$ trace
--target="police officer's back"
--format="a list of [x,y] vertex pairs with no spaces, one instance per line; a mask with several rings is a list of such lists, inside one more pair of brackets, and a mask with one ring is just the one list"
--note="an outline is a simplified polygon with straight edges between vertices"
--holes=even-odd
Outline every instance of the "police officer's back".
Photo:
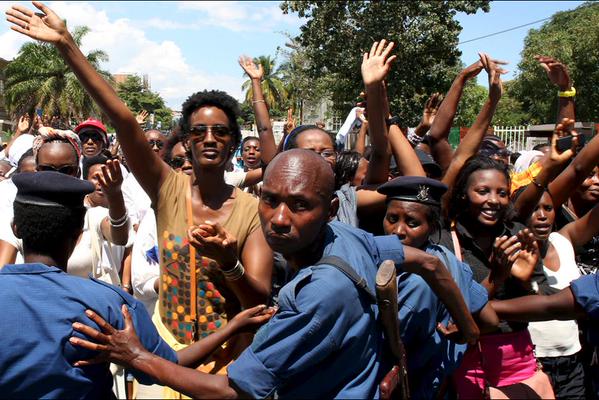
[[2,311],[0,322],[0,392],[2,396],[24,398],[107,398],[111,396],[112,379],[107,363],[80,368],[72,367],[75,361],[91,358],[95,354],[71,345],[68,340],[74,333],[71,325],[77,321],[95,325],[85,315],[85,309],[93,309],[114,325],[123,327],[121,304],[128,304],[141,340],[148,349],[161,356],[176,362],[176,354],[157,335],[143,306],[129,295],[110,285],[69,275],[64,272],[67,262],[82,230],[85,211],[82,198],[95,189],[90,183],[56,172],[39,172],[32,174],[19,174],[12,178],[18,190],[14,206],[14,222],[17,236],[23,239],[25,264],[5,266],[0,272],[0,307]]

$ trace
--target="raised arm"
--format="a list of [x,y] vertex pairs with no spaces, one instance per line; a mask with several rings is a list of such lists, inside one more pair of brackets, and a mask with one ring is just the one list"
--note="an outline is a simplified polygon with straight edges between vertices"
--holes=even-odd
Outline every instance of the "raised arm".
[[366,184],[379,184],[388,181],[390,157],[386,120],[388,116],[388,108],[385,88],[383,82],[397,56],[390,54],[394,46],[393,42],[387,43],[384,39],[374,43],[369,53],[364,53],[361,68],[362,76],[368,98],[367,111],[369,121],[368,130],[373,151],[370,160],[365,180]]
[[409,176],[426,176],[424,169],[418,158],[418,157],[412,146],[398,125],[394,124],[389,127],[389,140],[392,152],[397,164],[399,170],[401,171],[402,175]]
[[354,150],[363,156],[365,152],[366,144],[366,137],[368,134],[368,122],[364,114],[364,110],[358,109],[356,112],[359,118],[362,122],[359,130],[357,139],[355,143]]
[[97,173],[96,177],[108,201],[109,216],[103,220],[101,225],[102,233],[105,239],[114,244],[123,246],[128,243],[130,227],[130,223],[121,188],[123,180],[120,164],[117,160],[112,161],[108,161],[106,165],[102,166],[101,171]]
[[277,146],[274,137],[268,109],[265,102],[261,85],[261,81],[264,75],[263,66],[260,64],[255,64],[251,58],[246,56],[239,57],[239,64],[251,80],[253,98],[252,102],[261,148],[261,158],[264,164],[268,164],[277,153]]
[[453,153],[447,139],[451,128],[464,87],[467,81],[477,76],[483,68],[481,61],[479,60],[460,72],[453,82],[438,110],[435,118],[430,128],[429,135],[431,139],[431,149],[433,157],[441,167],[444,172],[447,169],[451,161]]
[[[514,202],[514,206],[517,216],[520,221],[526,221],[532,213],[549,184],[559,173],[561,173],[569,161],[575,154],[578,143],[578,139],[573,139],[571,148],[561,153],[558,152],[556,146],[558,137],[567,134],[569,127],[575,121],[564,118],[560,124],[558,124],[552,136],[550,153],[541,159],[541,164],[542,168],[531,184],[527,185],[519,195]],[[575,131],[570,133],[576,135]]]
[[5,149],[5,153],[7,156],[10,154],[10,150],[14,142],[17,138],[23,134],[28,132],[31,125],[29,115],[25,114],[20,117],[18,121],[17,126],[13,135],[9,141]]
[[15,5],[6,12],[8,21],[12,23],[11,29],[35,39],[54,44],[65,61],[75,74],[84,88],[109,118],[116,130],[118,139],[130,168],[139,182],[154,203],[157,199],[159,190],[170,169],[148,145],[145,140],[143,132],[133,114],[118,96],[110,84],[104,80],[90,64],[77,46],[60,17],[42,3],[34,1],[33,5],[42,12],[37,14],[23,6]]
[[447,186],[452,187],[459,172],[467,160],[478,152],[482,141],[490,124],[503,91],[501,79],[501,74],[508,72],[498,66],[486,53],[479,53],[480,61],[488,74],[489,86],[489,97],[483,106],[475,121],[464,138],[459,145],[454,154],[450,164],[442,180]]
[[[540,64],[546,72],[550,81],[559,88],[559,92],[568,92],[573,89],[572,82],[570,78],[568,70],[566,66],[553,58],[538,55],[534,57]],[[565,118],[575,120],[575,111],[574,96],[558,96],[559,100],[558,105],[558,110],[557,121],[558,123]]]
[[435,118],[444,96],[437,92],[431,95],[425,104],[422,117],[418,125],[415,129],[415,134],[420,137],[424,137],[430,129]]
[[581,246],[589,242],[593,237],[599,233],[599,206],[596,205],[582,217],[564,226],[559,232],[569,240],[574,248]]

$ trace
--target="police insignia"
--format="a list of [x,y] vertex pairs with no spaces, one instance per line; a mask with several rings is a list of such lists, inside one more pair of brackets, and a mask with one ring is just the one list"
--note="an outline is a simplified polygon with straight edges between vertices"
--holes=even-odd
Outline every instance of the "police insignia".
[[428,201],[429,199],[429,187],[425,185],[419,185],[419,188],[417,196],[416,195],[417,200],[422,201]]

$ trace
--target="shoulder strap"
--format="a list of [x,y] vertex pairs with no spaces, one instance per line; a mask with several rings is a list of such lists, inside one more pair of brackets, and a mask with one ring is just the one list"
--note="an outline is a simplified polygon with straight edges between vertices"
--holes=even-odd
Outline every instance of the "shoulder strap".
[[369,288],[367,283],[365,279],[359,276],[351,266],[346,262],[342,259],[336,256],[325,256],[314,265],[320,265],[324,264],[331,265],[343,273],[361,290],[366,294],[372,302],[376,304],[377,300],[376,296],[373,291]]

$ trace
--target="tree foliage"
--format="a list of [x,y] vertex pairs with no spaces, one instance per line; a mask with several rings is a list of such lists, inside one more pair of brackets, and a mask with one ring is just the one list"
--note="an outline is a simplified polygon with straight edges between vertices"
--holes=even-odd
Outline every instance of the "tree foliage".
[[533,57],[538,54],[552,57],[567,65],[576,90],[576,118],[582,121],[598,121],[599,115],[599,47],[599,3],[587,2],[573,10],[557,13],[539,29],[531,29],[526,38],[519,67],[520,73],[516,79],[514,90],[516,97],[523,103],[523,108],[530,113],[532,123],[550,123],[555,121],[557,109],[556,87],[550,83],[544,70]]
[[[5,103],[8,110],[13,115],[33,112],[35,108],[41,108],[45,114],[66,117],[86,118],[91,115],[100,116],[99,109],[80,84],[75,75],[63,60],[58,51],[52,44],[40,42],[27,42],[21,47],[17,56],[5,69]],[[100,62],[109,60],[107,54],[100,50],[93,50],[86,57],[92,66],[106,79],[112,81],[109,73],[101,70],[99,66]],[[88,27],[82,26],[73,29],[72,34],[76,44],[80,47],[82,38],[90,31]]]
[[454,77],[449,71],[459,63],[460,52],[457,47],[459,33],[461,28],[455,17],[456,12],[474,13],[480,9],[488,11],[490,6],[487,0],[442,1],[426,2],[406,1],[402,2],[388,1],[341,0],[329,2],[287,0],[280,5],[285,13],[297,12],[299,16],[307,19],[297,40],[309,62],[306,72],[308,78],[318,79],[324,76],[328,78],[330,97],[337,111],[346,112],[353,106],[356,97],[362,89],[360,66],[363,53],[370,49],[373,42],[384,38],[396,42],[398,59],[388,78],[389,96],[392,111],[408,124],[416,124],[422,111],[422,106],[431,92],[446,91]]
[[125,81],[118,85],[117,92],[120,97],[134,113],[138,113],[144,110],[151,114],[155,114],[155,126],[159,120],[163,129],[170,128],[172,123],[172,111],[166,107],[163,98],[157,93],[153,92],[144,86],[141,78],[136,75],[129,75]]

